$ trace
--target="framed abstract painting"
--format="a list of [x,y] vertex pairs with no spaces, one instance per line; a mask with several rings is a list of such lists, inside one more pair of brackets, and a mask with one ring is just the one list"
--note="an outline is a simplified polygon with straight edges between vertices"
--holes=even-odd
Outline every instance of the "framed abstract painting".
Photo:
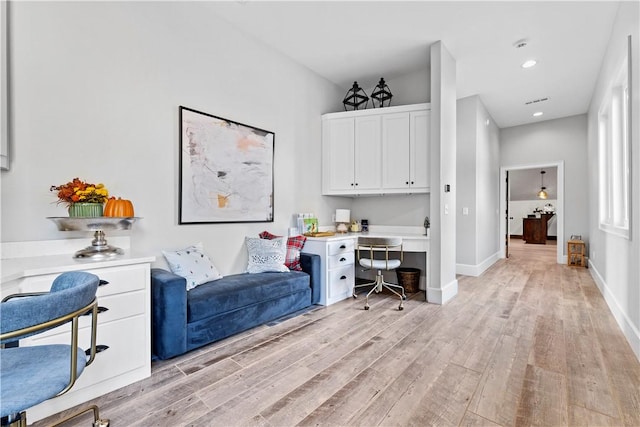
[[254,222],[273,222],[274,208],[273,204],[274,180],[274,144],[275,136],[273,132],[261,129],[181,106],[179,107],[180,140],[179,224]]

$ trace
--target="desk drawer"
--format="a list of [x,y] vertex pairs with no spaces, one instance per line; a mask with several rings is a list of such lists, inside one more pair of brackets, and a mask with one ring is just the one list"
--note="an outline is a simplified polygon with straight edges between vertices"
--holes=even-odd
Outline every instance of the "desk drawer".
[[349,253],[349,252],[353,253],[354,249],[354,243],[353,239],[344,239],[346,240],[331,241],[327,243],[328,248],[327,249],[328,255],[335,255],[343,253]]
[[353,251],[349,252],[345,252],[340,254],[329,256],[328,261],[328,268],[333,269],[338,268],[342,266],[353,265],[355,257]]
[[328,278],[328,289],[327,300],[329,304],[345,298],[352,294],[354,283],[354,271],[353,264],[345,267],[329,271]]

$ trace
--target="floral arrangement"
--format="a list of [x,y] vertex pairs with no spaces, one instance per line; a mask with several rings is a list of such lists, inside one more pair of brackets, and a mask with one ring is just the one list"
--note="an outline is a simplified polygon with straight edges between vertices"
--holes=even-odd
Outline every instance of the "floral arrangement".
[[109,194],[107,188],[102,184],[93,184],[83,181],[78,178],[74,178],[73,180],[65,184],[57,186],[51,186],[50,191],[57,191],[58,203],[66,204],[70,206],[75,203],[104,203],[108,200]]

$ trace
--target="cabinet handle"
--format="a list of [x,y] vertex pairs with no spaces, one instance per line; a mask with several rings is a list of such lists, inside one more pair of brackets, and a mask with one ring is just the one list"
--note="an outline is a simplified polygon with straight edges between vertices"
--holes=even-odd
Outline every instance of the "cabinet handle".
[[[109,346],[105,345],[96,345],[96,354],[107,350],[108,348],[109,350]],[[87,349],[85,352],[86,355],[89,356],[91,355],[91,349]]]
[[343,249],[345,249],[347,247],[343,244],[338,248]]
[[411,181],[412,186],[414,183],[414,181]]
[[345,259],[344,257],[340,259],[340,262],[342,262],[346,261],[346,257]]
[[354,183],[349,184],[352,186],[354,186]]
[[355,183],[356,186],[358,186],[358,183]]
[[405,184],[408,185],[409,183],[409,181],[406,181]]
[[100,279],[99,281],[99,285],[97,286],[103,286],[109,284],[109,282],[105,280]]
[[[107,307],[98,306],[97,310],[98,314],[105,312],[109,310]],[[93,310],[90,310],[83,314],[83,316],[87,316],[91,315],[92,311]]]
[[340,277],[340,280],[345,280],[347,277],[343,275],[343,276]]

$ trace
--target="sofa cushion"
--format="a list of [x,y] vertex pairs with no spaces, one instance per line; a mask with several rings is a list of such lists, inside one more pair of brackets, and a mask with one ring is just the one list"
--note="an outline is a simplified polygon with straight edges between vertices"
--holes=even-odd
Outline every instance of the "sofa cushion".
[[[287,249],[285,262],[285,266],[292,270],[301,271],[302,269],[300,262],[300,254],[306,241],[306,237],[302,235],[295,236],[289,236],[287,239]],[[271,240],[282,236],[275,235],[267,231],[264,231],[259,234],[259,238]]]
[[187,299],[187,322],[189,323],[254,304],[278,298],[294,293],[310,289],[310,279],[308,273],[293,271],[288,273],[265,272],[252,274],[246,273],[226,276],[218,281],[203,284],[188,292]]
[[201,284],[222,278],[222,276],[203,250],[203,244],[200,242],[186,248],[174,251],[162,251],[162,252],[168,263],[172,272],[186,279],[186,290],[189,291]]
[[289,269],[284,265],[287,251],[286,242],[286,238],[277,238],[270,240],[256,238],[246,237],[245,242],[248,253],[248,264],[246,272],[249,273],[276,272],[289,272]]

